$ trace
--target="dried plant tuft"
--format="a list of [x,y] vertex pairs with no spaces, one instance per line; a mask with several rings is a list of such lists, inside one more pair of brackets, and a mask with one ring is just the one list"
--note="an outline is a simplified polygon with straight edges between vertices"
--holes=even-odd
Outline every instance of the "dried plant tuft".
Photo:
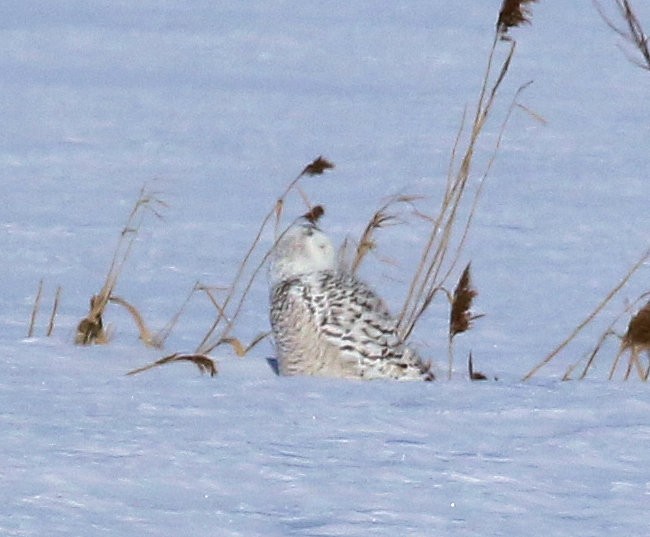
[[621,347],[610,373],[610,378],[612,377],[619,358],[625,351],[629,351],[629,357],[628,366],[625,375],[625,381],[629,378],[632,368],[635,367],[641,379],[647,381],[650,374],[650,364],[644,369],[640,361],[640,354],[645,351],[647,353],[650,349],[650,301],[645,306],[638,311],[631,319],[626,332],[622,339]]
[[501,37],[505,38],[510,28],[521,26],[523,24],[530,24],[532,14],[530,5],[538,0],[503,0],[497,22],[497,30]]
[[313,224],[316,224],[325,213],[324,207],[321,205],[317,205],[313,207],[313,208],[303,215],[303,217]]
[[453,363],[453,340],[456,335],[465,332],[471,328],[473,321],[483,316],[474,314],[470,311],[474,299],[478,294],[472,285],[471,276],[471,263],[468,263],[462,273],[451,299],[451,306],[449,326],[448,362],[448,378],[451,378]]
[[96,295],[90,298],[90,313],[78,323],[75,339],[75,343],[79,345],[88,345],[96,343],[100,344],[104,344],[108,342],[108,337],[103,325],[103,321],[102,317],[104,306]]
[[650,302],[649,302],[633,316],[628,325],[627,331],[623,338],[623,345],[626,347],[638,346],[644,349],[650,349]]
[[199,369],[202,374],[209,373],[211,377],[217,375],[217,368],[213,359],[205,354],[184,354],[174,353],[145,366],[130,371],[125,375],[130,376],[152,369],[156,367],[175,362],[186,361],[194,363]]
[[449,340],[453,339],[457,334],[462,333],[470,329],[473,321],[484,315],[473,315],[470,310],[474,299],[479,293],[473,288],[471,278],[471,265],[469,262],[464,270],[454,291],[451,307],[449,329]]

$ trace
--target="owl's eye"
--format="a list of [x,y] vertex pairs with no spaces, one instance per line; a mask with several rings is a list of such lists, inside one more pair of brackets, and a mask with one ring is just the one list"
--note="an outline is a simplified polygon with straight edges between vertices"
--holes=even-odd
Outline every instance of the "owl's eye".
[[313,228],[309,227],[307,228],[306,229],[306,236],[311,236],[315,233],[314,232]]

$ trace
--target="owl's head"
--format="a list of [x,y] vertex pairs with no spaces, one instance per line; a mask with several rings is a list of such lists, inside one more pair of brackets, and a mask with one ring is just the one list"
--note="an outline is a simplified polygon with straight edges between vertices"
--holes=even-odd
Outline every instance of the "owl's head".
[[272,285],[300,275],[325,270],[332,270],[336,268],[336,255],[334,247],[328,236],[312,223],[297,223],[288,228],[278,240],[271,253],[269,274]]

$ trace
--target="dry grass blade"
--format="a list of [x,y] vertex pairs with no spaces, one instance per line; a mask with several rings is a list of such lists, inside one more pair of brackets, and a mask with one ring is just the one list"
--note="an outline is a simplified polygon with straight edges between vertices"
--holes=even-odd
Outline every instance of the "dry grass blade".
[[221,339],[218,343],[218,345],[223,344],[229,344],[233,349],[238,357],[243,357],[253,348],[260,342],[270,335],[272,332],[263,332],[265,333],[258,334],[251,342],[248,346],[244,346],[239,339],[232,337],[226,337]]
[[52,309],[48,325],[46,336],[49,337],[51,336],[54,330],[55,320],[57,314],[59,302],[60,302],[60,297],[62,289],[61,286],[58,286],[56,291]]
[[531,8],[528,4],[536,2],[538,0],[503,0],[497,22],[497,30],[504,38],[510,28],[517,27],[523,24],[530,24]]
[[174,353],[174,354],[164,357],[150,364],[130,371],[125,375],[129,376],[134,375],[163,365],[176,362],[185,361],[194,363],[202,374],[209,373],[211,377],[215,376],[217,373],[217,368],[213,359],[204,354],[186,354]]
[[40,279],[38,288],[31,314],[27,337],[32,338],[34,333],[36,320],[40,308],[40,304],[42,296],[43,286],[43,279]]
[[628,0],[615,0],[620,16],[623,20],[623,27],[620,26],[613,22],[605,13],[598,1],[594,0],[594,4],[601,17],[611,29],[637,49],[641,55],[642,61],[629,57],[630,61],[643,69],[650,70],[650,50],[649,41],[637,16],[632,6]]
[[150,331],[147,327],[142,316],[135,306],[131,304],[124,299],[115,295],[111,295],[109,300],[113,303],[117,304],[125,308],[130,314],[134,320],[139,331],[139,336],[146,346],[157,348],[162,348],[162,342],[157,339]]

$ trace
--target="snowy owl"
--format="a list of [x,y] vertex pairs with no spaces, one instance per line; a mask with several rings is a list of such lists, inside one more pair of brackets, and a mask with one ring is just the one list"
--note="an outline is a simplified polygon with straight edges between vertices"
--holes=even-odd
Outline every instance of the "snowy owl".
[[279,373],[283,375],[312,375],[368,379],[385,378],[405,380],[433,380],[434,376],[429,365],[402,341],[396,330],[397,321],[392,318],[382,300],[366,285],[350,274],[337,269],[336,253],[331,241],[315,224],[305,221],[292,225],[278,240],[271,253],[270,266],[271,301],[270,318],[276,347]]

